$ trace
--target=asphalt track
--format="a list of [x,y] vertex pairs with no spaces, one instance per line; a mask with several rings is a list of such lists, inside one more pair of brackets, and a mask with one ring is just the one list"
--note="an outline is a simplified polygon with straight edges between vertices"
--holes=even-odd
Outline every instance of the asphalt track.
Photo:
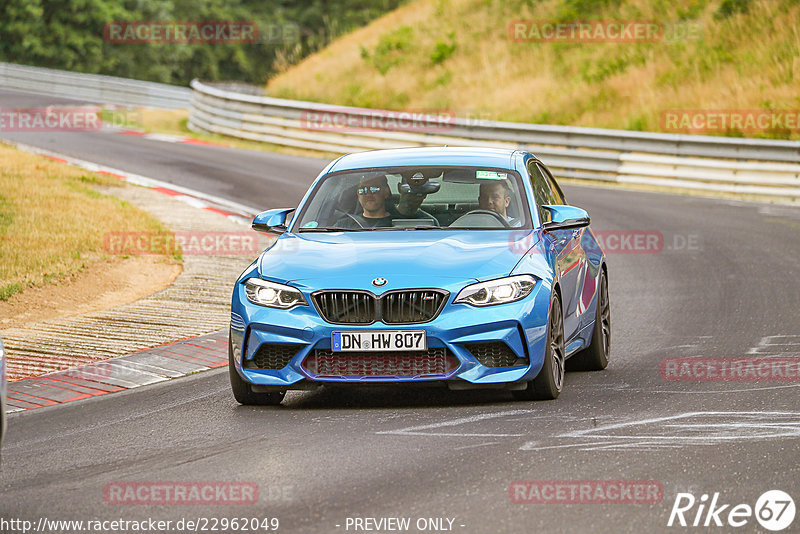
[[[282,532],[356,532],[347,518],[411,518],[410,532],[417,532],[418,518],[451,518],[455,533],[731,531],[732,527],[666,527],[677,493],[719,495],[719,504],[754,504],[765,490],[783,489],[800,505],[800,381],[668,381],[658,371],[664,358],[697,357],[800,356],[800,230],[800,209],[744,202],[586,187],[566,186],[568,201],[590,211],[593,229],[608,231],[661,231],[664,248],[635,254],[609,253],[613,332],[611,363],[605,372],[568,374],[564,391],[556,402],[514,402],[508,393],[379,388],[289,393],[281,407],[240,407],[232,398],[224,368],[134,390],[11,415],[0,475],[0,519],[116,519],[279,518]],[[265,208],[295,204],[325,161],[274,154],[159,142],[105,132],[33,134],[2,132],[1,136]],[[103,498],[106,485],[123,481],[238,481],[258,484],[259,502],[251,505],[111,505]],[[664,490],[656,504],[515,504],[509,497],[509,485],[515,481],[656,481]],[[1,91],[1,107],[41,106],[58,100]],[[737,532],[764,531],[752,516]],[[786,532],[800,529],[799,517]],[[697,505],[685,514],[693,522]]]

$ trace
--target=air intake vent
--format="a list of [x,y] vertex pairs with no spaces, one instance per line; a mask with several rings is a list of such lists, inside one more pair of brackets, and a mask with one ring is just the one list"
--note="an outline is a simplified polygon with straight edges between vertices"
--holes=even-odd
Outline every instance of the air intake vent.
[[245,368],[269,370],[280,370],[287,366],[292,358],[300,349],[301,345],[289,344],[271,344],[265,343],[260,345],[252,360],[244,360],[243,365]]
[[302,363],[303,368],[315,375],[325,377],[364,377],[381,378],[404,377],[444,377],[459,367],[459,361],[445,348],[431,348],[424,351],[368,352],[334,352],[324,349],[314,349]]
[[528,358],[518,358],[508,345],[503,342],[485,342],[483,343],[473,343],[465,344],[465,348],[484,366],[492,368],[504,367],[527,366],[529,362]]

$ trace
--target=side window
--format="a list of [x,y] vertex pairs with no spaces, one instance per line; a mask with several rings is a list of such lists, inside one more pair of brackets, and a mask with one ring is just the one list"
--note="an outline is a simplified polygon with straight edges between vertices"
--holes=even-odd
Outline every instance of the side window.
[[551,188],[547,180],[537,164],[531,159],[528,164],[528,169],[540,218],[542,222],[549,222],[549,212],[541,208],[542,205],[558,204]]
[[546,179],[549,185],[553,195],[554,201],[552,204],[566,205],[566,201],[562,191],[556,182],[547,168],[540,164],[536,164]]

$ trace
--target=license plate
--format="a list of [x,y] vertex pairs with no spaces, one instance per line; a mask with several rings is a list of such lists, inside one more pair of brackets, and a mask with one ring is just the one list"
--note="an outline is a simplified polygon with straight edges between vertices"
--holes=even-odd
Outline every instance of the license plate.
[[333,332],[331,341],[332,345],[332,351],[336,352],[343,351],[414,351],[427,349],[426,334],[425,330],[404,330],[400,331],[390,330],[382,330],[380,331],[355,331]]

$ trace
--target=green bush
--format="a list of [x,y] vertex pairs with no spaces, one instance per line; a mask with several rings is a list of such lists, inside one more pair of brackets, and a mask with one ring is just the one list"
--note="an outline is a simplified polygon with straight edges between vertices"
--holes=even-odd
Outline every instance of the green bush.
[[[401,62],[406,51],[410,49],[414,33],[413,29],[409,26],[401,26],[395,30],[382,36],[371,55],[371,62],[380,73],[384,75],[394,66]],[[370,57],[369,52],[366,52],[366,58]],[[364,50],[361,57],[365,57]]]
[[448,33],[449,43],[442,40],[438,40],[430,56],[431,62],[435,65],[443,62],[453,55],[456,49],[455,36],[454,32]]

